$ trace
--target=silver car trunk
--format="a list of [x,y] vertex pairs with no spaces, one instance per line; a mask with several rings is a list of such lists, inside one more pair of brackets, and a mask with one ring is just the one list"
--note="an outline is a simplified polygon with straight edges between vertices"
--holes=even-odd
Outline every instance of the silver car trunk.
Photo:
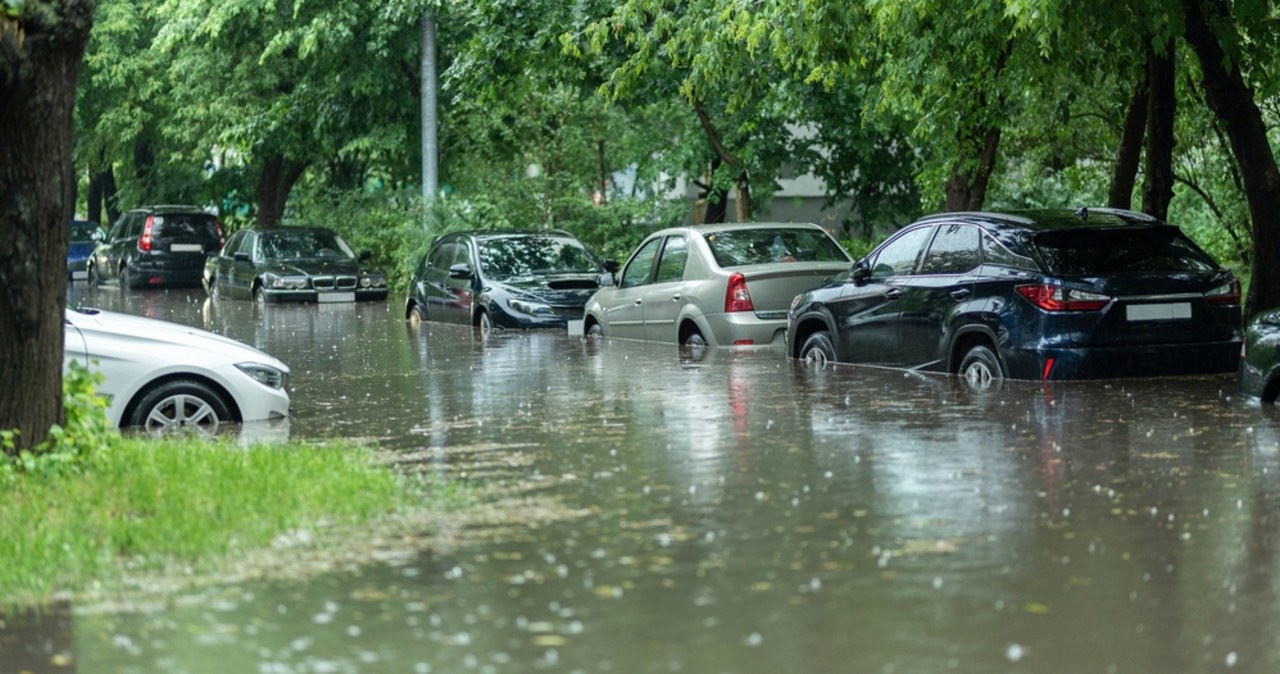
[[792,301],[796,295],[821,285],[828,279],[849,269],[850,262],[791,262],[736,267],[727,271],[743,274],[756,315],[765,318],[785,317]]

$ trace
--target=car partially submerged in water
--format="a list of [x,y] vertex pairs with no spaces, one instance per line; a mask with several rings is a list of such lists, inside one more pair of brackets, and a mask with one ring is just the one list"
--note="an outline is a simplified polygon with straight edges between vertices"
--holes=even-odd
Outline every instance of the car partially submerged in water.
[[1176,227],[1141,213],[1101,208],[994,213],[945,213],[927,217],[901,228],[840,279],[797,297],[789,312],[788,353],[805,361],[862,363],[959,374],[979,383],[1006,378],[1049,380],[1235,372],[1242,339],[1240,283]]
[[218,255],[210,255],[205,264],[202,284],[211,296],[254,300],[260,303],[277,302],[347,302],[386,299],[388,290],[384,273],[367,264],[371,256],[369,252],[355,253],[343,238],[331,230],[320,227],[282,227],[266,229],[246,229],[234,233]]
[[104,376],[96,391],[107,398],[106,416],[114,427],[140,427],[154,434],[186,429],[212,434],[221,424],[287,418],[290,404],[286,386],[290,370],[283,362],[246,344],[206,331],[174,323],[93,309],[66,309],[64,323],[64,367],[74,361]]

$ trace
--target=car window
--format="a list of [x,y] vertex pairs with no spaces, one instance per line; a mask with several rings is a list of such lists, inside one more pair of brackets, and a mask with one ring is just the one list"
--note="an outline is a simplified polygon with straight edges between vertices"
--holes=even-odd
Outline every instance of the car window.
[[201,213],[169,213],[164,215],[155,215],[153,223],[153,237],[161,238],[181,239],[191,241],[204,241],[218,238],[218,234],[215,220],[212,215]]
[[[248,231],[242,230],[233,234],[224,246],[221,252],[221,257],[233,257],[243,246],[243,244],[247,237]],[[245,246],[245,251],[248,252],[251,248]]]
[[342,238],[328,230],[293,230],[281,229],[263,233],[259,238],[259,249],[263,258],[268,259],[346,258],[351,259],[355,257],[354,253]]
[[912,273],[921,250],[933,230],[930,225],[906,231],[888,242],[874,254],[871,260],[872,278],[881,278]]
[[1170,226],[1163,227],[1064,230],[1040,233],[1035,236],[1035,247],[1051,273],[1072,276],[1089,276],[1134,273],[1167,273],[1212,271],[1218,268],[1216,263],[1178,230]]
[[1006,245],[989,234],[984,232],[982,238],[982,246],[983,262],[987,264],[1011,267],[1020,269],[1037,270],[1037,266],[1032,259],[1013,253]]
[[96,222],[77,220],[71,221],[70,242],[95,242],[101,235],[101,230]]
[[823,232],[806,228],[789,227],[772,229],[745,229],[708,232],[704,237],[717,264],[722,268],[781,262],[822,262],[829,261],[850,262],[849,257],[836,242]]
[[687,240],[682,236],[672,236],[667,238],[658,266],[655,277],[655,283],[660,283],[683,280],[684,271],[688,256]]
[[646,242],[634,255],[623,272],[620,283],[620,287],[625,288],[643,285],[648,281],[655,257],[662,239],[658,237]]
[[145,219],[139,214],[132,214],[127,217],[124,233],[125,238],[137,238],[141,236],[142,228]]
[[438,269],[447,270],[453,263],[456,253],[458,245],[452,241],[446,241],[437,244],[436,248],[430,253],[430,266]]
[[946,224],[940,226],[922,262],[919,274],[960,274],[971,270],[978,266],[980,259],[979,247],[980,239],[980,232],[975,226],[956,224]]
[[599,266],[595,259],[575,238],[563,236],[529,235],[525,236],[508,236],[479,240],[479,264],[486,277],[498,280],[569,274],[593,274],[598,272]]

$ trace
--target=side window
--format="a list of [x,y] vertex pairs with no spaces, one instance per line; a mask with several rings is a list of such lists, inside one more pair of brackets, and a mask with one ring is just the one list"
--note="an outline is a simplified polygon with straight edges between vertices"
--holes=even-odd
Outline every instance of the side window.
[[1017,268],[1034,270],[1037,268],[1034,262],[1030,259],[1012,252],[1003,244],[989,234],[984,234],[982,238],[982,251],[985,264],[1005,266]]
[[882,278],[912,273],[921,250],[933,231],[933,227],[926,226],[910,230],[898,236],[887,243],[875,254],[871,264],[873,278]]
[[655,283],[662,283],[682,280],[688,255],[687,244],[684,236],[673,236],[667,238],[658,266],[655,278]]
[[452,241],[446,241],[438,244],[434,250],[430,253],[430,266],[437,269],[447,272],[449,268],[453,263],[457,248],[457,244]]
[[979,247],[980,241],[980,234],[977,228],[969,225],[947,224],[938,227],[938,231],[921,265],[920,274],[960,274],[976,268],[980,261]]
[[146,218],[141,214],[135,214],[129,217],[126,234],[126,237],[131,239],[136,238],[141,236],[144,222]]
[[126,214],[114,223],[108,239],[113,241],[119,239],[124,238],[128,229],[129,223],[132,219],[132,215]]
[[662,238],[654,238],[643,245],[632,258],[624,270],[621,278],[620,287],[625,288],[643,285],[648,281],[655,257],[656,257]]
[[243,230],[233,234],[223,247],[220,256],[226,258],[231,258],[240,250],[248,232]]
[[252,259],[259,259],[255,252],[259,238],[254,232],[245,231],[239,246],[232,254],[241,252],[249,254]]

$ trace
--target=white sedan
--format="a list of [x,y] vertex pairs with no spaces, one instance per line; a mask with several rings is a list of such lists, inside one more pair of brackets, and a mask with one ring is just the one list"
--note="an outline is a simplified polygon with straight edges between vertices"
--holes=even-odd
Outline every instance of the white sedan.
[[[598,290],[586,304],[583,328],[588,335],[665,342],[694,346],[780,346],[784,345],[788,311],[792,298],[851,268],[853,260],[827,232],[815,224],[789,223],[731,223],[669,228],[651,234],[637,247],[612,283]],[[612,261],[605,263],[612,273],[618,267]]]
[[287,418],[290,402],[285,386],[289,368],[280,360],[240,342],[210,332],[169,322],[98,310],[68,308],[65,314],[64,366],[75,360],[104,376],[97,392],[108,399],[107,417],[114,426],[139,426],[156,434],[184,428],[211,433],[222,423]]

